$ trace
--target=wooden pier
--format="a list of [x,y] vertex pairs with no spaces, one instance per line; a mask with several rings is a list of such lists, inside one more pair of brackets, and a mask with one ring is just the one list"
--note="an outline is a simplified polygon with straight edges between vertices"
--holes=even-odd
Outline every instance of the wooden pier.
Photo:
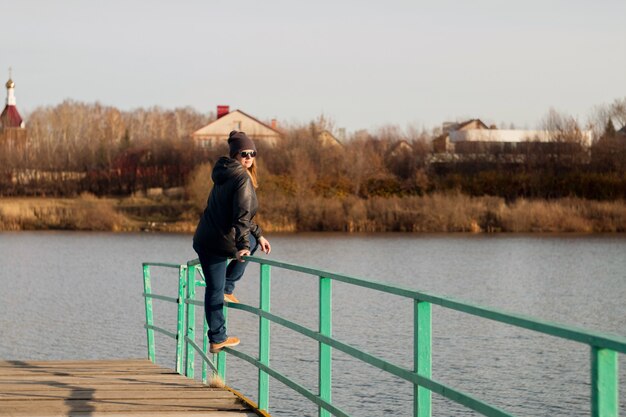
[[186,378],[173,371],[158,366],[147,360],[101,360],[95,361],[0,361],[0,416],[56,417],[61,416],[89,417],[110,416],[143,416],[174,417],[181,416],[234,417],[268,415],[257,413],[248,401],[235,391],[225,388],[210,388],[200,382]]

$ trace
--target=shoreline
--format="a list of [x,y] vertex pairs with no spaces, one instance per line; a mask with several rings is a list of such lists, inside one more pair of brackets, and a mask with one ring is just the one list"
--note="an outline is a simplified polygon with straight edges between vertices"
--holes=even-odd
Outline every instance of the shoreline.
[[[457,237],[462,238],[534,238],[549,237],[574,238],[626,238],[626,233],[622,232],[396,232],[349,232],[327,231],[296,231],[294,232],[267,232],[267,236],[317,236],[322,235],[330,237],[336,236],[357,238],[362,237],[393,236],[399,238],[451,238]],[[192,238],[193,232],[166,231],[158,230],[130,231],[75,230],[71,229],[31,229],[29,230],[0,230],[0,236],[14,234],[26,234],[30,233],[39,234],[71,234],[136,235],[140,234],[145,235],[183,235]]]
[[[541,200],[519,200],[511,204],[495,197],[471,197],[459,194],[362,200],[314,199],[270,207],[258,214],[257,221],[265,233],[286,233],[333,232],[353,234],[366,233],[451,234],[528,234],[535,235],[545,233],[572,234],[621,234],[626,232],[626,201],[605,202],[579,199]],[[121,198],[108,197],[100,198],[89,195],[72,198],[15,197],[0,199],[0,232],[21,231],[82,231],[128,233],[171,233],[192,234],[197,224],[198,209],[186,201],[129,197]]]

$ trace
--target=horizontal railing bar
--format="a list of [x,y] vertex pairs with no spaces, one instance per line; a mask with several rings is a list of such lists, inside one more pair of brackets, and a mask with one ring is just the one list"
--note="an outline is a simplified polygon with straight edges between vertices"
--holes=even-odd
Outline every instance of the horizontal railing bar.
[[156,262],[145,262],[141,264],[144,266],[154,266],[161,267],[180,268],[182,265],[183,267],[186,265],[168,263]]
[[560,338],[583,343],[592,346],[609,349],[626,354],[626,338],[619,336],[589,331],[580,327],[559,324],[519,314],[511,313],[498,309],[476,305],[471,305],[463,302],[448,298],[436,297],[424,294],[423,300],[448,308],[461,312],[538,332]]
[[200,356],[209,366],[213,371],[215,373],[219,372],[213,362],[208,357],[200,347],[196,344],[194,340],[188,337],[185,337],[185,339],[196,351]]
[[579,342],[598,347],[609,349],[626,354],[626,337],[589,331],[579,327],[557,324],[527,316],[492,308],[468,303],[450,298],[437,296],[409,289],[347,276],[326,271],[250,256],[244,258],[257,263],[265,264],[317,276],[324,276],[342,282],[391,294],[428,302],[447,308],[480,317],[527,329],[557,337]]
[[446,398],[464,406],[485,416],[492,417],[515,417],[514,415],[506,412],[496,407],[483,402],[469,395],[442,384],[431,381],[433,384],[431,388],[430,383],[425,383],[423,386],[436,393]]
[[156,299],[173,302],[174,303],[178,303],[178,299],[173,297],[165,296],[161,295],[153,294],[142,293],[143,297],[149,298]]
[[512,415],[474,398],[469,395],[428,378],[418,375],[413,372],[391,363],[385,361],[377,357],[329,337],[322,335],[303,326],[268,312],[243,304],[234,304],[229,307],[241,310],[266,318],[271,321],[295,331],[317,341],[322,342],[353,357],[414,384],[425,387],[431,391],[450,399],[484,415],[494,417],[511,417]]
[[204,306],[204,302],[203,301],[187,299],[185,301],[186,304],[190,304],[198,306]]
[[197,287],[206,287],[206,282],[202,281],[197,281],[199,280],[195,281],[196,288]]
[[322,407],[330,412],[335,416],[344,417],[351,417],[340,409],[325,401],[302,386],[275,370],[263,364],[253,357],[241,352],[228,348],[223,348],[226,352],[248,362],[290,388],[299,393],[317,405]]
[[404,289],[387,284],[355,278],[327,271],[287,263],[283,262],[266,259],[253,256],[245,256],[244,259],[258,263],[274,266],[281,268],[316,276],[322,276],[330,278],[359,286],[365,287],[383,292],[394,294],[411,298],[415,298],[419,293],[410,289]]
[[168,336],[174,339],[177,339],[177,337],[176,333],[171,332],[165,329],[152,325],[150,325],[144,324],[144,328],[153,330],[159,332]]

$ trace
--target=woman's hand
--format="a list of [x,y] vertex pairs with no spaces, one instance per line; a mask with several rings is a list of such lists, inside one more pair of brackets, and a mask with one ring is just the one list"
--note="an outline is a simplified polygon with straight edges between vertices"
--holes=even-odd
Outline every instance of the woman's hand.
[[237,261],[241,262],[245,262],[245,260],[243,258],[243,256],[249,256],[250,254],[250,250],[246,249],[241,250],[237,251],[236,256]]
[[261,249],[264,253],[269,254],[271,251],[271,246],[268,240],[262,236],[260,236],[258,241]]

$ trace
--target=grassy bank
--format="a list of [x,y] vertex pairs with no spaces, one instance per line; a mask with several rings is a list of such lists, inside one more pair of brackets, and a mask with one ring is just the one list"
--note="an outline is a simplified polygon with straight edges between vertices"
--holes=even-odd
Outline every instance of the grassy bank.
[[[359,199],[354,197],[338,199],[311,198],[305,199],[281,197],[264,200],[257,220],[266,232],[325,231],[368,232],[523,232],[626,232],[626,201],[601,202],[570,198],[550,201],[521,199],[510,203],[495,197],[470,197],[460,194],[435,194],[426,196]],[[0,201],[0,231],[35,230],[151,231],[193,232],[199,215],[197,206],[176,200],[140,198],[97,198],[89,195],[71,199],[22,198],[5,198]]]
[[185,232],[194,230],[190,222],[186,221],[185,210],[180,208],[181,203],[157,201],[144,198],[126,198],[122,199],[106,198],[97,198],[88,194],[84,194],[77,198],[6,198],[0,199],[0,231],[41,230],[71,230],[124,232],[125,231],[176,231]]

